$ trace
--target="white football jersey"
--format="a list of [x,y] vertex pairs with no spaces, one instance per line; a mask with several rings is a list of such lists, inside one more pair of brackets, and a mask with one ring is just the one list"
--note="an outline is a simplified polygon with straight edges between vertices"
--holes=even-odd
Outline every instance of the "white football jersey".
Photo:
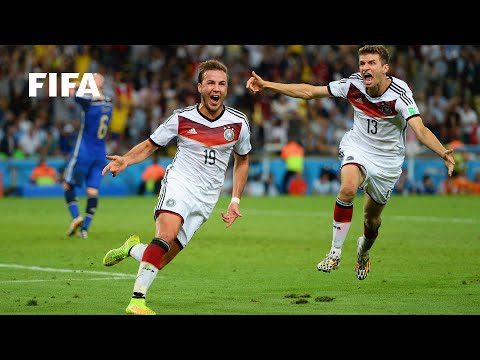
[[224,110],[220,116],[214,120],[208,119],[199,112],[197,104],[182,109],[178,109],[167,119],[150,135],[150,139],[158,146],[166,146],[170,140],[177,136],[177,151],[171,164],[167,166],[165,178],[168,180],[170,173],[174,178],[179,179],[195,194],[200,197],[216,197],[220,192],[224,182],[226,171],[232,151],[240,155],[246,155],[251,151],[250,130],[247,115],[229,106],[224,106]]
[[419,115],[419,110],[412,96],[412,92],[406,82],[392,76],[388,76],[392,83],[380,97],[372,97],[368,95],[360,73],[354,73],[348,78],[330,82],[328,88],[331,96],[346,98],[354,109],[354,121],[352,129],[345,133],[342,141],[361,150],[367,155],[386,157],[397,163],[403,162],[405,154],[406,132],[408,126],[407,122],[412,116]]

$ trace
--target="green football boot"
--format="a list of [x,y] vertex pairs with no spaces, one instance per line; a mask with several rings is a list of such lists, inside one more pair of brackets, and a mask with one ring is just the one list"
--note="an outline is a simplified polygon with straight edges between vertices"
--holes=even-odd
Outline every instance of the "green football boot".
[[107,252],[103,259],[103,266],[110,266],[114,265],[118,263],[129,256],[130,256],[129,252],[134,245],[140,244],[140,238],[136,235],[130,235],[130,236],[121,247],[113,249]]

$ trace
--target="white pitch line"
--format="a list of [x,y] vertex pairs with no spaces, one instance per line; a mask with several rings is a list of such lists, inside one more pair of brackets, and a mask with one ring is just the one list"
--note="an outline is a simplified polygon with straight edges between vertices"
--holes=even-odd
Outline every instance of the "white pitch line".
[[[476,224],[480,223],[480,218],[469,218],[447,217],[424,216],[392,215],[386,215],[381,216],[386,219],[390,218],[397,221],[432,222],[458,223],[465,224]],[[334,212],[316,211],[294,211],[272,210],[246,209],[241,212],[247,214],[262,215],[283,216],[290,217],[298,215],[298,216],[311,217],[332,217]]]
[[25,283],[46,282],[54,282],[63,281],[61,282],[70,281],[102,281],[109,280],[107,281],[114,280],[130,280],[130,278],[123,276],[121,277],[96,278],[86,279],[85,278],[79,279],[51,279],[47,280],[43,279],[29,280],[14,280],[0,281],[0,284],[15,283],[13,284],[21,283]]
[[390,217],[395,220],[404,221],[428,222],[456,223],[467,224],[473,224],[480,223],[480,219],[468,218],[459,218],[453,217],[451,218],[427,216],[408,216],[395,215],[391,216],[385,216],[386,218]]
[[44,271],[60,273],[68,273],[87,274],[106,275],[115,277],[119,277],[136,278],[136,275],[121,273],[115,273],[99,271],[78,270],[64,269],[59,269],[43,267],[33,266],[26,266],[15,264],[0,264],[0,267],[11,268],[16,268],[29,270]]

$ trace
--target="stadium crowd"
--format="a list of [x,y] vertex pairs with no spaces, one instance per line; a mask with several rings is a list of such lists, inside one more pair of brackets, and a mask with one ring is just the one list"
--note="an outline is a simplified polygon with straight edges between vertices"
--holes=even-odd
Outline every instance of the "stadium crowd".
[[[338,144],[342,136],[352,125],[352,111],[348,103],[329,98],[306,101],[266,92],[254,97],[248,94],[245,83],[253,69],[273,81],[324,84],[345,77],[358,70],[357,57],[358,45],[0,45],[0,158],[49,157],[68,157],[80,125],[78,109],[69,97],[49,97],[47,83],[38,93],[38,97],[29,97],[28,74],[32,72],[62,73],[67,72],[99,72],[105,75],[105,93],[115,100],[108,141],[108,153],[122,153],[149,136],[172,110],[199,102],[196,84],[196,72],[199,62],[216,57],[229,67],[229,95],[226,104],[239,109],[251,119],[253,154],[261,152],[267,144],[282,147],[291,135],[305,148],[305,156],[337,156]],[[466,45],[388,45],[391,56],[390,74],[405,80],[410,84],[425,123],[444,144],[459,141],[466,145],[480,145],[480,46]],[[420,146],[412,133],[407,133],[408,151],[421,152]],[[176,150],[176,142],[172,142],[158,155],[173,156]]]

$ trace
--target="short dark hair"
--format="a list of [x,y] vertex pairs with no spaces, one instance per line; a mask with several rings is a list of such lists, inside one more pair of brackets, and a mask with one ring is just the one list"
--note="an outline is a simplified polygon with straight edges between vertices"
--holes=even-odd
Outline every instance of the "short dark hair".
[[198,79],[198,83],[202,83],[204,76],[205,72],[209,70],[219,70],[225,72],[227,75],[227,80],[228,78],[228,70],[225,64],[217,60],[206,60],[208,61],[201,62],[199,66]]
[[390,58],[389,52],[387,48],[383,45],[363,45],[358,51],[358,55],[373,54],[378,54],[383,65],[384,64],[389,64]]

